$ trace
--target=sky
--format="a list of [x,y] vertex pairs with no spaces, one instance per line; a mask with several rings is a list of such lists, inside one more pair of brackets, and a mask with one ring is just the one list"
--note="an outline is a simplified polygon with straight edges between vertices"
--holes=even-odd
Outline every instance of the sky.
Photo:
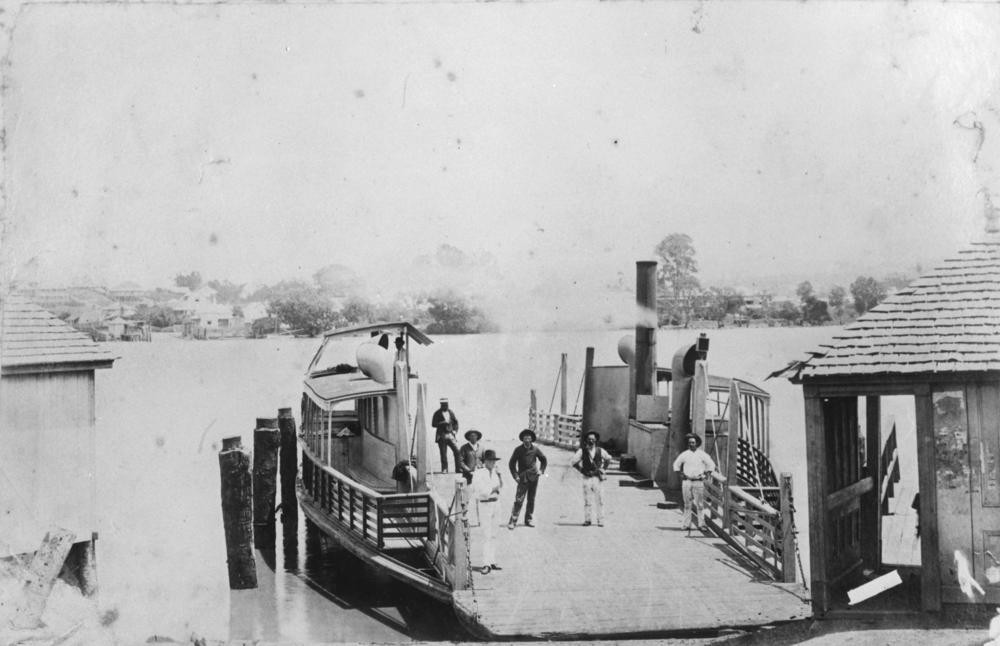
[[656,242],[675,231],[692,236],[703,283],[750,289],[809,279],[819,286],[931,267],[983,233],[985,195],[1000,206],[1000,102],[1000,5],[892,2],[571,2],[292,4],[36,4],[23,6],[14,23],[4,93],[6,220],[2,249],[4,277],[54,284],[133,281],[148,287],[169,285],[176,274],[198,269],[203,276],[253,284],[305,277],[334,262],[364,274],[367,285],[421,283],[410,261],[445,244],[494,259],[478,284],[460,283],[520,310],[538,303],[571,311],[621,274],[631,287],[636,260],[651,259]]

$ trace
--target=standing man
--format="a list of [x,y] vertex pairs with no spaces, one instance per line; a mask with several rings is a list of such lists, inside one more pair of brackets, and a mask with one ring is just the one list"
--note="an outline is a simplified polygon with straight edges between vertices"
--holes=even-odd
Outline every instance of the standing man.
[[454,412],[449,409],[448,398],[440,398],[440,408],[433,413],[431,423],[436,429],[435,441],[438,445],[442,472],[448,472],[447,452],[450,447],[453,454],[457,472],[460,464],[459,450],[456,440],[456,434],[459,428],[459,424]]
[[588,431],[585,435],[584,445],[574,454],[571,465],[583,475],[584,520],[583,525],[589,527],[592,523],[592,508],[596,503],[596,522],[599,527],[603,527],[604,523],[603,504],[603,483],[610,456],[598,446],[599,434],[594,431]]
[[547,460],[544,454],[534,444],[536,437],[535,433],[529,429],[524,429],[519,435],[519,440],[523,443],[514,449],[508,465],[513,478],[517,483],[515,500],[508,525],[508,529],[513,530],[517,522],[526,495],[527,497],[527,507],[525,513],[525,526],[534,528],[533,517],[535,498],[539,476],[544,475],[547,465]]
[[482,437],[482,433],[476,429],[471,429],[463,435],[467,441],[459,450],[460,458],[459,466],[463,475],[466,479],[467,483],[471,484],[474,472],[478,468],[484,464],[484,454],[482,449],[479,444]]
[[697,506],[697,525],[700,530],[708,529],[704,523],[704,480],[717,468],[710,456],[700,448],[702,442],[700,437],[689,433],[686,437],[688,449],[679,455],[673,465],[674,471],[681,473],[683,479],[682,486],[682,493],[685,508],[682,525],[682,529],[689,529],[695,514],[693,507]]
[[480,523],[483,529],[483,550],[482,554],[483,562],[481,572],[487,575],[490,571],[502,569],[496,563],[496,555],[495,550],[496,534],[499,518],[499,496],[503,485],[500,471],[496,468],[497,458],[496,453],[491,449],[485,451],[483,455],[483,466],[475,470],[472,483],[472,489],[479,503]]

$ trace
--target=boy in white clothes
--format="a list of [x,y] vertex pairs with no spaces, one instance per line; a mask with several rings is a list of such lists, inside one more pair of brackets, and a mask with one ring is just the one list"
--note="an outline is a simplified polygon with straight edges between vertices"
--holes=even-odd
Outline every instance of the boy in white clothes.
[[487,449],[483,454],[483,466],[473,471],[472,484],[473,494],[479,502],[479,513],[483,536],[483,550],[482,555],[484,564],[481,568],[482,574],[487,574],[491,571],[501,569],[496,563],[496,535],[499,522],[499,495],[503,485],[501,474],[496,467],[498,457],[493,449]]
[[704,481],[716,468],[715,464],[709,455],[700,448],[702,439],[693,433],[686,436],[688,449],[678,456],[673,465],[674,471],[681,473],[683,479],[682,486],[682,491],[684,506],[682,529],[689,529],[694,517],[694,507],[697,507],[697,525],[700,530],[707,529],[704,523],[704,513],[705,509],[704,500]]

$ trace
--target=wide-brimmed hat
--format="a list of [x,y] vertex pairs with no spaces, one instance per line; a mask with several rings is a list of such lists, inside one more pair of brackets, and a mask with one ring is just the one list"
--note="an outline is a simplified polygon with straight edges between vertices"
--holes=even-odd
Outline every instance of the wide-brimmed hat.
[[598,432],[594,431],[588,431],[584,433],[583,434],[583,439],[585,440],[591,435],[595,436],[595,439],[598,443],[600,440],[600,436]]
[[697,434],[690,433],[685,436],[685,443],[692,439],[696,440],[696,447],[700,447],[702,444],[702,440]]
[[536,434],[530,429],[525,429],[520,432],[518,437],[520,441],[524,440],[526,436],[530,436],[531,440],[534,442],[537,438]]
[[499,460],[494,450],[488,449],[484,451],[482,460],[484,462],[488,460]]
[[[483,437],[483,434],[479,431],[475,429],[471,429],[466,431],[464,435],[465,439],[471,442],[473,441],[477,441]],[[477,435],[476,440],[474,440],[469,436],[473,434]]]

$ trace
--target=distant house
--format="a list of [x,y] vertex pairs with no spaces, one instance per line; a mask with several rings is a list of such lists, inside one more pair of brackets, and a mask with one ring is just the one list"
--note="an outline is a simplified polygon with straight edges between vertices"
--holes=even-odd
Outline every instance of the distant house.
[[108,290],[108,296],[116,301],[120,303],[127,303],[136,304],[146,296],[146,292],[142,287],[135,283],[130,281],[126,281]]
[[[0,301],[0,447],[0,557],[36,551],[48,530],[62,527],[76,535],[70,557],[81,572],[92,572],[94,565],[94,549],[97,536],[96,485],[95,370],[111,367],[115,358],[108,350],[20,295],[11,295]],[[85,576],[80,580],[85,592],[92,592],[94,580]]]

